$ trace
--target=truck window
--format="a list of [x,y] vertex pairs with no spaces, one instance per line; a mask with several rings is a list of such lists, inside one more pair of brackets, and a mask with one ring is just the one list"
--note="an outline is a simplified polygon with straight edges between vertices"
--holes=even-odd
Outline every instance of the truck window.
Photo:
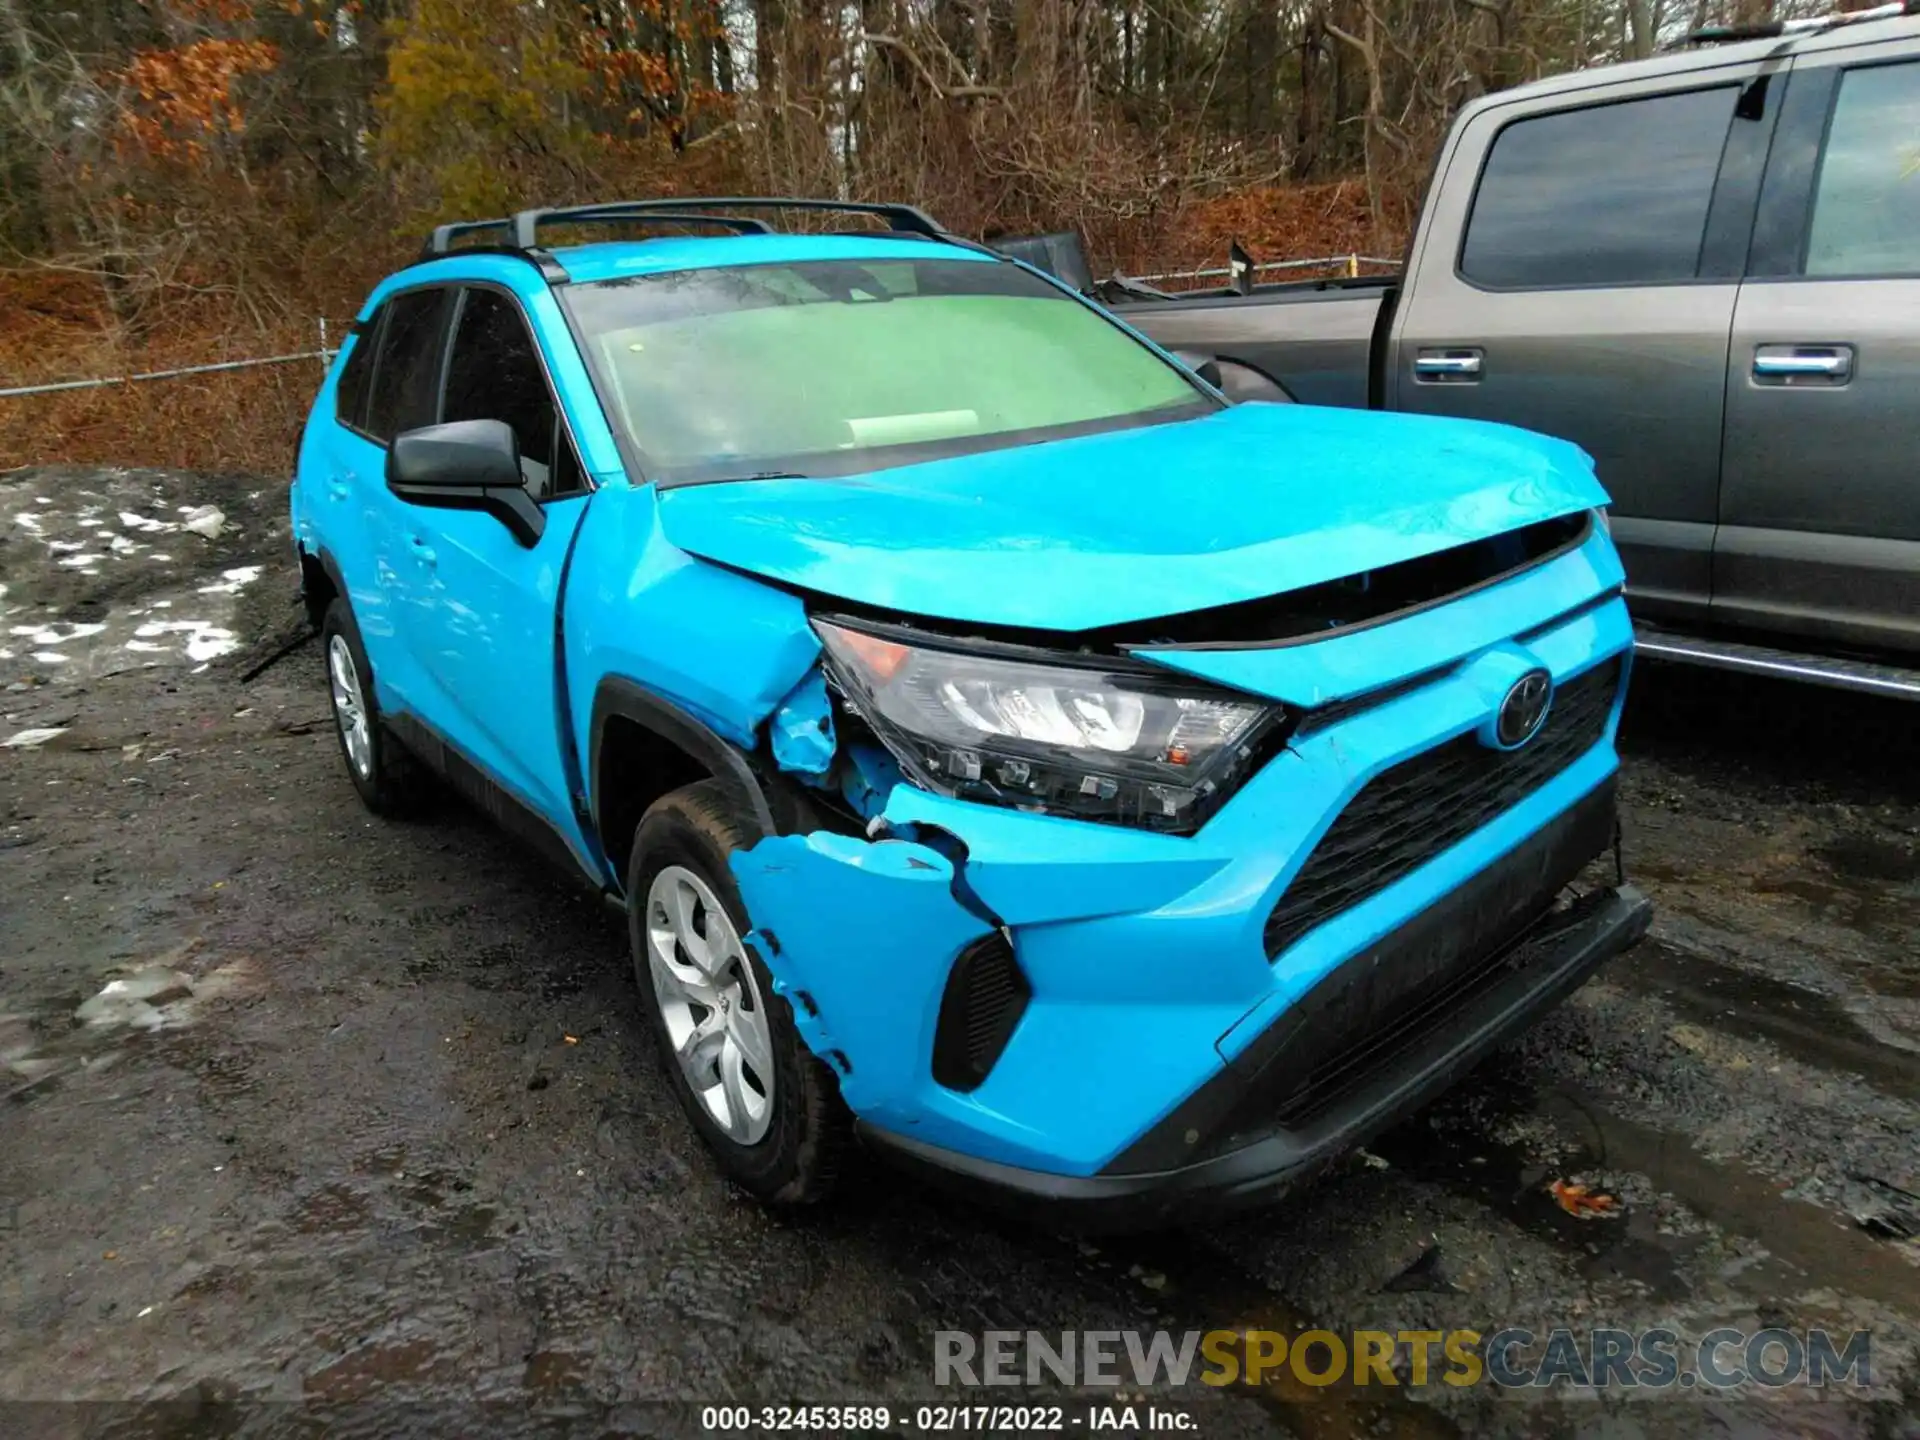
[[[521,467],[530,493],[539,500],[582,488],[580,473],[564,433],[556,423],[556,409],[526,324],[514,300],[496,291],[474,287],[465,293],[449,359],[443,418],[447,422],[477,419],[497,419],[513,427],[521,450]],[[556,442],[559,447],[559,470],[555,472]]]
[[1497,289],[1662,283],[1695,277],[1715,181],[1739,89],[1729,85],[1543,115],[1511,123],[1499,133],[1483,169],[1461,252],[1460,273],[1470,281]]
[[1920,61],[1849,70],[1842,77],[1826,140],[1814,199],[1805,270],[1810,277],[1920,275]]
[[382,337],[366,424],[367,433],[384,444],[401,431],[433,424],[444,307],[449,291],[436,288],[404,293],[386,302],[389,313]]

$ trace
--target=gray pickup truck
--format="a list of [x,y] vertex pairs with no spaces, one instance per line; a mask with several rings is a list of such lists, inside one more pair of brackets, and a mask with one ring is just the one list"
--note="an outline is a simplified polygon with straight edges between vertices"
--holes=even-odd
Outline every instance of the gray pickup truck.
[[1831,20],[1768,39],[1695,47],[1641,62],[1569,74],[1483,98],[1461,112],[1441,152],[1400,279],[1250,286],[1168,296],[1117,278],[1093,289],[1122,317],[1171,350],[1218,360],[1236,399],[1279,387],[1302,403],[1432,412],[1506,422],[1576,441],[1592,455],[1607,490],[1645,652],[1920,699],[1920,20]]

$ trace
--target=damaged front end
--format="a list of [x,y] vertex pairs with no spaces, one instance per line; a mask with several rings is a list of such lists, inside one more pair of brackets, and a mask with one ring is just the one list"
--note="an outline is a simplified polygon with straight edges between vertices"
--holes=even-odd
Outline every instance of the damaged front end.
[[[1389,575],[1393,604],[1361,589],[1264,603],[1258,624],[1286,623],[1295,633],[1250,643],[1242,614],[1226,640],[1189,616],[1045,648],[1005,634],[842,613],[822,604],[810,617],[820,654],[765,722],[763,752],[808,818],[732,858],[758,951],[869,1136],[909,1159],[1042,1199],[1108,1199],[1215,1188],[1252,1199],[1353,1143],[1551,1003],[1645,929],[1645,901],[1608,889],[1567,920],[1554,900],[1612,835],[1613,744],[1632,646],[1617,559],[1602,529],[1584,521],[1544,531],[1517,563],[1497,549],[1448,574]],[[1492,720],[1523,678],[1543,675],[1553,698],[1536,736],[1507,747]],[[1315,1089],[1311,1124],[1287,1131],[1291,1090]],[[1252,1175],[1240,1141],[1255,1131],[1278,1169]],[[1312,635],[1300,635],[1302,605],[1350,611]]]

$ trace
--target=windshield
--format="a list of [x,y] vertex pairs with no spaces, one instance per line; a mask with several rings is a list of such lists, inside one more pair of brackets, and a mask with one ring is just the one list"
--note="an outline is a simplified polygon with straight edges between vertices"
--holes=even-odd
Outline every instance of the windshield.
[[772,474],[834,475],[1201,414],[1216,404],[1176,369],[1092,309],[1015,265],[974,260],[889,259],[820,261],[687,270],[569,286],[561,292],[576,322],[611,420],[638,453],[648,479],[664,482],[746,478]]

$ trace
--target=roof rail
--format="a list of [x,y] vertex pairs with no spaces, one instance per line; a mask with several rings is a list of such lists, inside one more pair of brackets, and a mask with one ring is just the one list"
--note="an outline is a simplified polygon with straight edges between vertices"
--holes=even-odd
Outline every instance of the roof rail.
[[512,242],[522,248],[534,248],[538,226],[554,224],[638,221],[695,220],[700,223],[731,224],[742,230],[766,233],[773,227],[753,218],[716,215],[711,212],[755,209],[862,214],[884,219],[892,230],[939,240],[951,239],[933,218],[915,207],[903,204],[848,202],[788,197],[753,197],[736,196],[639,200],[561,209],[532,209],[520,211],[512,220]]
[[1855,11],[1835,11],[1824,15],[1764,23],[1708,26],[1686,33],[1673,48],[1695,45],[1714,44],[1789,37],[1817,33],[1845,25],[1920,15],[1920,0],[1890,0],[1890,2]]
[[566,224],[615,224],[710,225],[738,234],[773,233],[769,222],[750,215],[714,213],[754,209],[861,214],[883,219],[894,232],[949,242],[957,241],[926,213],[911,205],[836,201],[786,197],[734,197],[669,198],[610,202],[571,207],[525,209],[510,217],[444,224],[434,229],[422,249],[422,260],[451,253],[461,238],[493,232],[499,240],[485,249],[530,252],[538,250],[539,227]]
[[[870,215],[886,222],[889,233],[926,239],[980,251],[986,248],[945,230],[928,213],[907,204],[829,201],[809,198],[736,196],[671,198],[611,202],[571,207],[525,209],[510,217],[442,224],[434,229],[420,251],[420,262],[456,253],[485,253],[517,257],[536,265],[550,284],[566,284],[571,277],[556,257],[537,243],[540,226],[577,224],[636,224],[713,226],[738,235],[775,233],[771,224],[755,216],[727,212],[756,209]],[[467,236],[493,236],[492,244],[456,245]]]

